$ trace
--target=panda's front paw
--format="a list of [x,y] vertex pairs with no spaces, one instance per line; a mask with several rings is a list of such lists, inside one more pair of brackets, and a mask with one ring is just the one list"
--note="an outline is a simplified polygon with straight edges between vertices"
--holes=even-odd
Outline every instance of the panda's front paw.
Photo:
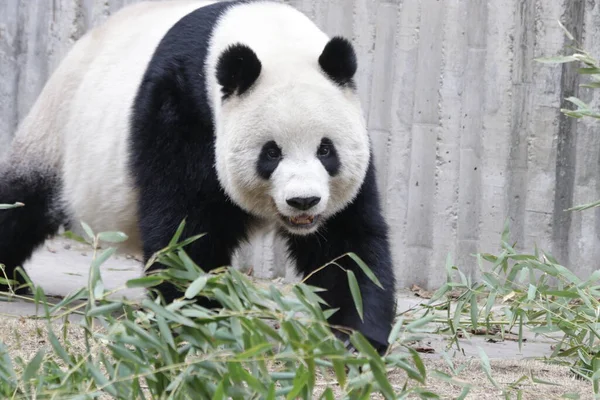
[[349,335],[344,332],[343,332],[336,330],[334,332],[335,337],[343,343],[345,348],[350,352],[353,353],[358,353],[357,349],[354,346],[351,342],[349,338]]

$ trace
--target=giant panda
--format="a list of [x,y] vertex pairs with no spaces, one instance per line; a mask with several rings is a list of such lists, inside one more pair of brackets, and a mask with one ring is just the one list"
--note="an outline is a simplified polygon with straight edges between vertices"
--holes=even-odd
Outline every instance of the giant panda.
[[[362,295],[365,319],[358,317],[344,271],[332,265],[312,275],[307,283],[327,290],[320,294],[331,308],[338,308],[329,322],[362,332],[380,352],[387,348],[395,307],[395,283],[386,222],[382,215],[370,142],[355,82],[357,63],[355,52],[347,38],[329,37],[297,9],[279,2],[262,0],[215,2],[185,0],[139,3],[125,7],[77,41],[50,78],[33,106],[18,128],[0,176],[0,203],[23,202],[25,207],[0,212],[0,262],[5,264],[10,277],[47,238],[57,233],[60,226],[73,227],[84,221],[96,231],[119,230],[130,236],[123,251],[141,251],[145,260],[167,245],[183,219],[187,220],[183,238],[206,232],[205,236],[185,248],[192,259],[206,270],[229,265],[233,251],[258,227],[272,224],[287,241],[289,255],[303,276],[347,252],[354,252],[372,269],[384,288],[376,287],[348,256],[337,263],[356,272]],[[183,295],[167,283],[157,288],[167,303]]]

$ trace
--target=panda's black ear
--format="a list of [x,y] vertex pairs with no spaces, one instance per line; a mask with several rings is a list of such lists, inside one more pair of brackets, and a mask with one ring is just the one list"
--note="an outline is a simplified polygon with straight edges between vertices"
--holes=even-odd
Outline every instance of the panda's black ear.
[[336,36],[331,39],[326,45],[318,60],[321,67],[326,74],[334,81],[340,85],[352,84],[352,80],[357,70],[357,61],[354,49],[350,41],[342,37]]
[[222,86],[223,100],[235,93],[240,95],[250,88],[257,79],[262,69],[262,65],[255,52],[247,46],[239,43],[238,44],[230,45],[220,56],[217,63],[216,72],[217,81]]

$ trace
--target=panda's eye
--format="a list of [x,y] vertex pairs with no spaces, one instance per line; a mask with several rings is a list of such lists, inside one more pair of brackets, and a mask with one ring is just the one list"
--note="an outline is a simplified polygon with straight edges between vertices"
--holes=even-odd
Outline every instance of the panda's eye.
[[317,151],[317,155],[320,157],[326,157],[333,153],[333,144],[331,140],[327,138],[322,138],[321,142]]
[[278,159],[281,157],[281,153],[280,149],[275,147],[268,148],[266,153],[269,158],[274,159]]
[[331,146],[329,145],[321,145],[318,150],[317,154],[322,157],[328,156],[330,154],[331,150]]

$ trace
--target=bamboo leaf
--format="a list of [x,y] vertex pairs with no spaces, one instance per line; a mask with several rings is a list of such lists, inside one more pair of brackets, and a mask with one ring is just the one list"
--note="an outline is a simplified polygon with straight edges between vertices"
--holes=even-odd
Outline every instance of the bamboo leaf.
[[42,347],[30,361],[24,370],[22,378],[24,382],[28,382],[35,377],[42,363],[45,353],[45,349]]
[[362,298],[359,286],[355,276],[352,270],[348,269],[345,271],[347,272],[348,282],[353,300],[361,320],[363,320],[363,307]]
[[350,252],[352,253],[348,253],[348,256],[354,260],[355,262],[367,276],[371,281],[379,287],[383,289],[383,286],[379,280],[368,266],[364,263],[360,257],[354,253]]
[[208,281],[208,276],[204,275],[197,278],[190,284],[185,292],[185,297],[189,299],[191,299],[195,297],[203,290],[206,285]]
[[121,232],[102,232],[98,234],[98,239],[105,242],[116,243],[120,243],[125,241],[129,238],[128,237],[127,235]]

